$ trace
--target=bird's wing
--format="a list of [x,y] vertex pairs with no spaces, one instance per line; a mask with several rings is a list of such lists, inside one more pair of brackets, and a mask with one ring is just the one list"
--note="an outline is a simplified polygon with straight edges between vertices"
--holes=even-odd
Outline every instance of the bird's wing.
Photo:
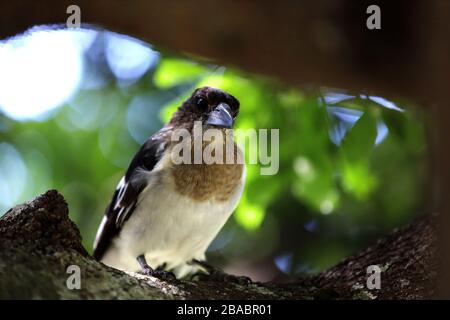
[[161,138],[161,134],[151,137],[144,143],[131,162],[124,176],[119,183],[114,193],[110,203],[105,210],[105,214],[96,235],[94,246],[94,256],[97,260],[101,259],[110,245],[113,238],[117,236],[124,224],[133,212],[135,208],[140,193],[146,186],[147,182],[142,172],[151,172],[160,159],[166,145],[165,140]]

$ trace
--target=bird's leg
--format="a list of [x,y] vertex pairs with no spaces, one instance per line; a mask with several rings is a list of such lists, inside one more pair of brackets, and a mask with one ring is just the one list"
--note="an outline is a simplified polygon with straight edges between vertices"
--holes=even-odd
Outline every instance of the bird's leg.
[[137,260],[141,268],[141,274],[147,275],[159,278],[164,280],[171,279],[176,279],[175,275],[171,272],[165,271],[166,270],[156,269],[156,270],[150,267],[147,262],[144,255],[137,256]]
[[207,272],[207,275],[201,272],[197,274],[197,277],[202,280],[208,280],[222,282],[232,282],[243,285],[246,285],[252,282],[251,278],[244,276],[237,276],[228,274],[216,267],[209,264],[205,261],[201,261],[193,258],[192,263],[197,265]]
[[139,255],[137,258],[137,260],[141,268],[141,273],[146,275],[150,275],[154,272],[153,268],[150,267],[147,262],[144,255]]

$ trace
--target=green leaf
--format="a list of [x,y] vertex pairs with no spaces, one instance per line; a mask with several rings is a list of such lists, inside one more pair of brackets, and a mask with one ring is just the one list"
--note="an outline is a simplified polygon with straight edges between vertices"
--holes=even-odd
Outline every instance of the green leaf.
[[371,169],[369,160],[373,149],[374,149],[377,132],[377,127],[375,115],[368,108],[354,126],[350,132],[345,138],[342,145],[341,154],[342,157],[340,165],[340,169],[343,189],[354,197],[359,200],[366,200],[371,193],[377,186],[377,179]]
[[370,194],[375,188],[378,185],[376,176],[370,171],[370,166],[368,162],[361,161],[359,162],[351,163],[345,162],[342,168],[342,183],[344,190],[348,192],[353,195],[356,199],[361,200],[366,200]]
[[234,216],[238,224],[242,227],[248,231],[254,231],[260,228],[261,225],[264,220],[265,216],[265,211],[263,207],[256,203],[251,203],[247,201],[245,193],[242,198]]
[[342,149],[345,159],[350,162],[358,162],[369,157],[372,151],[374,146],[377,133],[377,129],[376,120],[373,114],[368,109],[356,123],[351,130],[343,140]]
[[169,88],[179,84],[197,79],[207,70],[203,65],[189,61],[171,58],[167,58],[162,60],[157,69],[154,76],[154,82],[158,87],[163,88]]

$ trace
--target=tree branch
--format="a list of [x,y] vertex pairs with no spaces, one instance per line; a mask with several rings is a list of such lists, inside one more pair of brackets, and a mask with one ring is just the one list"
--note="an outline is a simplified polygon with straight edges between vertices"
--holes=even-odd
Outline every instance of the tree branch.
[[[45,299],[329,299],[418,299],[432,296],[436,274],[436,244],[434,217],[421,218],[410,225],[394,232],[359,254],[348,258],[329,270],[314,276],[302,278],[290,284],[260,283],[239,284],[233,277],[224,282],[206,280],[196,281],[174,280],[164,281],[151,277],[130,273],[125,273],[106,266],[90,257],[82,246],[80,233],[77,227],[68,217],[68,207],[62,196],[56,190],[50,190],[31,201],[11,209],[0,219],[0,299],[32,298]],[[382,269],[380,290],[366,290],[366,267],[376,264]],[[81,271],[81,290],[71,290],[67,288],[66,283],[68,276],[67,269],[68,265],[78,265]]]

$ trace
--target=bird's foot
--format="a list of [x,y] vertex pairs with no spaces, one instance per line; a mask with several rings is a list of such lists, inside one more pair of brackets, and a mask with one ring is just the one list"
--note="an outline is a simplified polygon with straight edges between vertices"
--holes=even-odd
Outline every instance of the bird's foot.
[[161,280],[172,280],[176,279],[175,275],[171,272],[160,269],[154,269],[149,266],[145,267],[143,267],[140,272],[140,274],[155,277]]
[[166,271],[161,268],[154,269],[149,266],[146,260],[144,255],[137,256],[137,260],[141,268],[141,269],[140,273],[144,275],[152,276],[162,280],[172,280],[176,279],[175,275],[172,272]]
[[248,285],[252,283],[252,281],[249,277],[243,276],[239,276],[231,275],[226,273],[220,269],[211,265],[210,265],[203,261],[194,260],[193,262],[201,266],[206,272],[200,272],[196,274],[196,278],[201,281],[227,282],[235,283],[241,285]]

